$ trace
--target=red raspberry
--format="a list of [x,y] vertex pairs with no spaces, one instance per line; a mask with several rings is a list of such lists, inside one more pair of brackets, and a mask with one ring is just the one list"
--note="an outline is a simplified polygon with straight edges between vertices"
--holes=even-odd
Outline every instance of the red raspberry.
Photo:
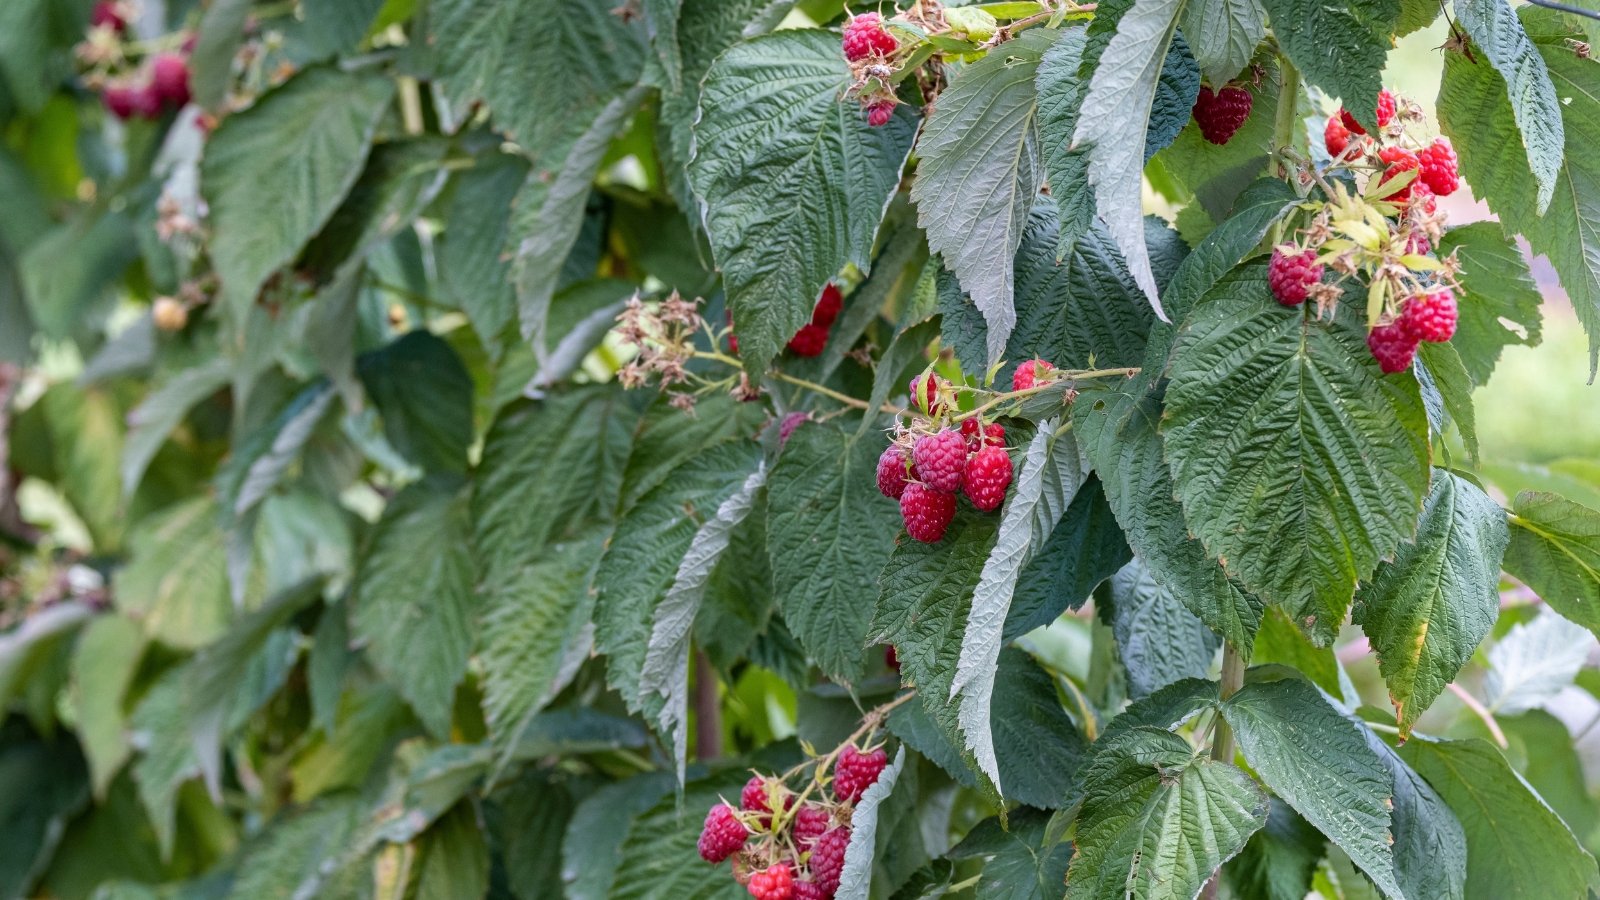
[[908,483],[900,499],[901,514],[906,528],[911,537],[923,543],[936,543],[941,540],[956,511],[956,499],[954,494],[935,491],[918,482]]
[[1307,299],[1310,288],[1319,282],[1323,273],[1323,266],[1315,263],[1316,254],[1310,250],[1289,254],[1275,248],[1269,263],[1268,276],[1269,285],[1276,300],[1284,306],[1297,306]]
[[1411,366],[1419,342],[1398,324],[1390,324],[1376,327],[1368,334],[1367,341],[1369,349],[1385,374],[1400,373]]
[[1422,149],[1416,154],[1420,167],[1419,181],[1424,184],[1436,195],[1447,196],[1459,188],[1458,165],[1457,156],[1448,138],[1439,137],[1429,146]]
[[850,18],[843,28],[842,46],[845,58],[850,61],[857,61],[873,55],[888,55],[897,49],[898,43],[894,36],[887,32],[883,26],[881,15],[875,12],[868,12]]
[[1411,337],[1419,341],[1442,343],[1450,340],[1456,329],[1458,317],[1457,301],[1452,291],[1446,287],[1431,293],[1416,295],[1406,301],[1398,321],[1399,326]]
[[807,323],[790,340],[787,345],[788,349],[800,357],[814,357],[820,355],[825,348],[829,332],[827,327]]
[[963,485],[964,491],[975,507],[983,511],[993,511],[1001,505],[1013,476],[1013,467],[1009,456],[1001,446],[987,446],[978,451],[967,464]]
[[[1389,165],[1380,178],[1381,183],[1409,170],[1419,169],[1419,162],[1417,156],[1409,150],[1398,146],[1390,146],[1382,149],[1379,154],[1380,160]],[[1409,183],[1395,190],[1382,199],[1398,202],[1404,202],[1410,197],[1412,186],[1418,179],[1414,179]]]
[[1052,364],[1045,360],[1036,358],[1022,364],[1013,374],[1012,385],[1013,391],[1020,391],[1034,387],[1038,378],[1055,368]]
[[742,847],[749,835],[748,829],[740,822],[732,808],[725,803],[718,803],[708,811],[698,843],[698,851],[702,858],[711,863],[722,862]]
[[1411,191],[1410,204],[1413,210],[1419,209],[1430,215],[1434,214],[1437,210],[1437,203],[1436,194],[1428,184],[1420,177],[1410,185]]
[[985,446],[1003,446],[1005,442],[1005,429],[998,423],[992,423],[982,426],[982,438],[979,437],[979,420],[975,418],[969,418],[961,421],[961,432],[967,443],[969,451],[975,452]]
[[190,101],[189,71],[187,63],[181,56],[171,53],[164,53],[155,57],[152,66],[151,89],[158,100],[175,108],[185,106]]
[[945,405],[938,397],[939,392],[948,386],[948,382],[937,374],[930,373],[912,378],[909,391],[912,402],[915,407],[932,416],[938,416]]
[[792,872],[788,864],[780,863],[752,875],[747,886],[749,893],[758,900],[794,900],[794,886]]
[[808,866],[813,879],[826,895],[831,897],[837,892],[844,867],[845,857],[851,834],[849,827],[842,826],[829,830],[819,838],[808,862]]
[[802,880],[794,882],[794,900],[830,900],[834,897],[833,893],[825,892],[821,886],[813,881]]
[[867,108],[867,120],[870,127],[880,127],[886,124],[892,119],[897,103],[892,100],[882,100],[871,104]]
[[842,295],[838,287],[830,282],[824,289],[813,311],[811,323],[826,328],[831,327],[842,309]]
[[[1375,110],[1379,128],[1386,126],[1392,119],[1396,110],[1396,102],[1394,96],[1386,89],[1380,89]],[[1366,130],[1350,113],[1341,107],[1340,117],[1345,128],[1353,134],[1366,135]]]
[[828,829],[829,813],[820,806],[807,802],[797,810],[793,822],[793,835],[796,846],[804,851]]
[[1407,240],[1406,253],[1417,255],[1426,255],[1431,252],[1431,244],[1426,235],[1419,231],[1415,231],[1408,235]]
[[126,121],[142,108],[141,89],[128,84],[110,84],[102,92],[102,101],[108,111],[120,120]]
[[1347,151],[1351,138],[1351,132],[1344,126],[1341,116],[1329,116],[1325,128],[1324,136],[1326,149],[1331,157],[1338,159]]
[[881,493],[892,499],[899,499],[906,490],[907,482],[907,452],[902,446],[892,444],[881,454],[877,467],[877,485]]
[[896,647],[893,645],[887,645],[885,651],[885,662],[886,666],[896,672],[899,672],[901,667]]
[[1202,85],[1192,110],[1192,116],[1198,124],[1205,140],[1217,145],[1226,145],[1251,114],[1253,99],[1249,92],[1236,86],[1226,86],[1214,93],[1209,86]]
[[127,23],[121,13],[117,3],[112,0],[97,0],[93,8],[90,21],[93,27],[108,26],[118,32],[126,31]]
[[936,433],[919,438],[913,448],[913,460],[920,480],[932,489],[948,493],[953,493],[960,490],[967,454],[966,442],[956,430],[943,429]]
[[858,801],[867,788],[876,782],[887,763],[887,753],[880,747],[868,753],[862,753],[853,746],[846,746],[840,754],[835,764],[833,790],[839,800],[852,803]]
[[727,335],[729,352],[733,355],[737,356],[739,352],[739,344],[737,336],[733,331],[733,321],[731,315],[731,311],[725,311],[725,319],[729,330]]

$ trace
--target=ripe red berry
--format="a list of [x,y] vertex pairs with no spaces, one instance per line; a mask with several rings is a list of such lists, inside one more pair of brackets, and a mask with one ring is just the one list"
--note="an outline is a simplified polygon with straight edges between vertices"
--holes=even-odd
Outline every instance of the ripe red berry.
[[801,328],[789,341],[787,345],[788,349],[798,356],[807,357],[814,357],[820,355],[825,348],[829,332],[827,327],[809,323]]
[[886,124],[892,119],[897,103],[892,100],[882,100],[871,104],[867,108],[867,120],[870,127],[880,127]]
[[[1379,151],[1379,159],[1388,165],[1381,177],[1380,184],[1389,180],[1409,170],[1419,169],[1418,157],[1409,150],[1398,146],[1388,146]],[[1416,179],[1394,190],[1382,199],[1398,202],[1404,202],[1410,197],[1412,186],[1417,180]]]
[[797,847],[803,850],[828,830],[829,814],[823,807],[806,802],[797,810],[793,822],[793,837]]
[[1447,196],[1459,188],[1458,159],[1448,138],[1440,137],[1416,154],[1420,167],[1419,181],[1424,184],[1436,195]]
[[996,446],[988,446],[978,451],[967,464],[963,485],[964,492],[976,508],[983,511],[993,511],[1001,505],[1013,476],[1013,467],[1009,456],[1003,448]]
[[749,835],[748,829],[740,822],[732,808],[725,803],[719,802],[708,811],[698,843],[698,851],[702,858],[711,863],[722,862],[742,847]]
[[996,422],[992,422],[982,426],[982,434],[980,438],[979,428],[980,424],[978,418],[969,418],[961,421],[961,432],[967,443],[969,451],[976,452],[984,446],[1003,446],[1005,442],[1005,431],[1003,426]]
[[1326,149],[1331,157],[1337,159],[1343,155],[1349,146],[1351,138],[1351,132],[1344,126],[1341,116],[1329,116],[1325,128],[1324,136]]
[[1433,292],[1414,296],[1406,301],[1398,321],[1399,326],[1411,337],[1419,341],[1442,343],[1450,340],[1455,333],[1458,319],[1458,304],[1453,292],[1446,287]]
[[831,327],[842,309],[842,294],[836,285],[829,283],[823,290],[813,311],[811,322],[824,328]]
[[945,405],[938,397],[939,392],[947,386],[948,382],[941,377],[932,373],[913,378],[910,384],[909,393],[913,404],[916,408],[929,415],[937,417]]
[[877,748],[868,753],[862,753],[853,746],[846,746],[835,761],[833,791],[839,800],[852,803],[858,801],[867,788],[874,784],[887,764],[887,754],[883,748]]
[[1323,273],[1323,267],[1315,262],[1316,254],[1310,250],[1289,254],[1275,248],[1269,263],[1268,282],[1275,299],[1284,306],[1297,306],[1307,299],[1311,287],[1319,282]]
[[1405,331],[1399,323],[1377,326],[1368,334],[1367,343],[1370,351],[1379,364],[1382,371],[1386,374],[1398,373],[1410,367],[1418,347],[1418,340]]
[[[1375,112],[1379,127],[1384,127],[1391,121],[1396,110],[1396,102],[1394,96],[1386,89],[1381,89],[1377,100]],[[1365,128],[1346,110],[1341,107],[1340,117],[1346,129],[1351,133],[1363,135],[1367,134]]]
[[880,456],[876,473],[878,490],[887,497],[898,500],[906,490],[907,482],[907,465],[908,455],[905,449],[898,445],[891,444]]
[[1204,139],[1216,145],[1225,145],[1249,117],[1253,103],[1252,95],[1246,90],[1235,86],[1226,86],[1214,93],[1209,86],[1202,85],[1192,110],[1192,115],[1199,126]]
[[885,651],[885,663],[887,667],[897,672],[900,672],[900,663],[895,645],[887,645]]
[[1049,362],[1038,358],[1025,362],[1013,373],[1012,386],[1013,391],[1019,391],[1031,388],[1036,384],[1037,380],[1047,372],[1056,368]]
[[845,58],[850,61],[857,61],[873,55],[888,55],[898,47],[898,41],[884,28],[881,15],[875,12],[868,12],[850,18],[843,28],[842,46]]
[[851,834],[849,827],[840,826],[829,830],[817,841],[808,863],[812,878],[827,896],[833,896],[837,892],[844,867],[845,857]]
[[788,864],[780,863],[758,872],[751,876],[747,886],[749,893],[757,900],[794,900],[794,886],[792,872]]
[[108,111],[117,118],[124,121],[132,117],[142,106],[141,90],[131,85],[123,84],[110,84],[102,92],[102,101]]
[[966,442],[957,431],[943,428],[938,432],[919,438],[913,447],[912,457],[919,479],[929,487],[937,491],[952,493],[960,491],[967,455]]
[[91,25],[95,27],[110,26],[114,31],[122,32],[127,28],[127,22],[123,17],[117,3],[112,0],[97,0],[91,14]]
[[899,499],[902,517],[906,528],[911,537],[923,543],[936,543],[942,539],[956,512],[956,499],[954,494],[933,490],[918,482],[909,483]]
[[832,900],[835,894],[825,892],[821,886],[813,881],[801,880],[794,882],[794,900]]
[[758,775],[753,775],[741,789],[740,808],[745,811],[770,812],[767,797],[767,781]]
[[151,89],[158,100],[175,108],[185,106],[190,101],[189,70],[186,60],[177,54],[163,53],[154,58],[151,73]]
[[1413,209],[1420,209],[1431,216],[1437,209],[1436,194],[1428,184],[1420,178],[1412,182],[1410,204]]

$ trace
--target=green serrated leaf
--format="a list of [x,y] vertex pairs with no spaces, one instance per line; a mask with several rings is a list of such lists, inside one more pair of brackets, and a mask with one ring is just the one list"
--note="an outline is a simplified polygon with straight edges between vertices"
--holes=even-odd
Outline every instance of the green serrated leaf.
[[[897,188],[915,129],[915,116],[903,106],[884,127],[870,128],[858,105],[840,98],[850,76],[835,33],[817,30],[788,30],[735,45],[716,60],[702,83],[701,114],[694,127],[694,151],[688,166],[690,181],[704,204],[703,218],[725,286],[748,369],[762,371],[794,333],[808,321],[822,288],[849,262],[866,272],[871,266],[870,252],[887,202]],[[783,246],[806,249],[802,252],[774,252]]]
[[[731,878],[724,867],[694,864],[702,817],[698,812],[707,809],[724,797],[735,797],[750,773],[732,768],[716,776],[687,784],[678,796],[668,793],[630,821],[610,821],[604,824],[626,835],[612,862],[608,855],[606,863],[614,867],[615,875],[603,896],[608,900],[678,900],[689,897],[711,900],[739,900],[750,896],[748,891]],[[650,791],[646,796],[661,796],[657,791],[670,791],[670,785],[646,782],[640,789]],[[621,808],[635,805],[626,795],[613,801]],[[601,851],[609,851],[610,835],[602,835]],[[575,815],[574,828],[580,819]]]
[[210,209],[211,254],[223,286],[222,298],[239,321],[269,274],[292,261],[303,245],[324,226],[363,169],[374,133],[394,94],[394,81],[380,72],[311,68],[300,73],[246,111],[229,116],[207,142],[201,173],[202,191]]
[[917,143],[919,163],[911,195],[931,250],[954,272],[987,323],[987,365],[1000,361],[1017,318],[1013,293],[1013,260],[1043,180],[1034,78],[1041,59],[1056,39],[1056,31],[1041,29],[1024,32],[1018,40],[962,69],[942,94]]
[[130,496],[138,487],[148,466],[167,439],[193,407],[225,386],[232,375],[232,362],[222,357],[215,357],[200,365],[181,371],[151,393],[129,413],[120,471],[124,497]]
[[140,625],[146,636],[180,648],[195,648],[219,637],[233,617],[224,558],[224,536],[219,526],[221,518],[215,502],[210,497],[197,497],[159,512],[144,522],[131,539],[130,562],[116,573],[113,581],[116,607]]
[[1256,46],[1265,35],[1266,12],[1260,0],[1191,0],[1183,11],[1182,30],[1207,81],[1218,89],[1241,73],[1253,57]]
[[1273,31],[1288,57],[1310,83],[1343,100],[1343,105],[1370,132],[1376,132],[1376,103],[1390,39],[1401,14],[1400,0],[1361,0],[1340,4],[1324,4],[1314,0],[1263,0]]
[[1553,610],[1600,635],[1600,512],[1550,493],[1525,491],[1517,495],[1512,505],[1510,540],[1503,563],[1506,570],[1533,589]]
[[1465,891],[1466,900],[1513,900],[1584,895],[1596,874],[1596,861],[1579,843],[1565,824],[1510,766],[1496,748],[1481,740],[1441,741],[1423,738],[1410,740],[1399,753],[1456,810],[1465,833],[1467,848]]
[[[1482,221],[1446,230],[1436,250],[1441,258],[1455,254],[1461,265],[1458,328],[1449,345],[1458,352],[1474,384],[1486,385],[1505,347],[1520,344],[1532,346],[1540,344],[1542,298],[1529,270],[1527,261],[1520,249],[1495,222]],[[1516,325],[1515,331],[1502,321]]]
[[1266,823],[1269,797],[1250,776],[1233,766],[1201,756],[1182,738],[1159,729],[1139,728],[1119,734],[1101,747],[1085,773],[1085,795],[1076,826],[1075,854],[1067,875],[1068,900],[1091,898],[1110,900],[1187,900],[1196,896],[1215,870],[1243,849],[1249,837]]
[[1236,896],[1256,900],[1304,900],[1310,890],[1313,874],[1324,853],[1325,840],[1318,831],[1281,800],[1273,798],[1265,827],[1253,835],[1240,854],[1222,868],[1224,880]]
[[146,649],[148,641],[138,625],[124,616],[106,615],[90,620],[74,648],[71,695],[77,707],[77,732],[89,769],[95,797],[103,802],[111,781],[131,755],[132,748],[128,735],[128,716],[124,703]]
[[456,352],[443,340],[424,330],[412,331],[380,349],[361,355],[356,364],[363,385],[382,416],[385,435],[390,444],[410,461],[430,472],[466,474],[468,448],[474,438],[471,376]]
[[1403,739],[1417,719],[1458,672],[1492,628],[1499,611],[1499,569],[1508,538],[1504,511],[1477,486],[1444,470],[1435,470],[1414,543],[1401,544],[1392,562],[1380,563],[1370,582],[1363,585],[1356,599],[1354,622],[1362,626],[1377,653]]
[[1468,847],[1461,822],[1436,790],[1372,730],[1363,727],[1362,731],[1369,747],[1391,773],[1394,793],[1392,809],[1396,879],[1408,900],[1459,900],[1463,899],[1467,872]]
[[1174,682],[1190,677],[1203,678],[1208,672],[1221,642],[1171,591],[1156,581],[1143,561],[1134,559],[1111,579],[1111,625],[1118,647],[1118,657],[1127,674],[1129,696],[1135,698],[1144,696]]
[[1050,816],[1038,810],[1022,807],[1010,813],[1004,825],[996,816],[979,822],[947,855],[951,859],[959,860],[981,858],[985,860],[979,884],[984,897],[996,900],[1050,900],[1059,896],[1072,852],[1071,843],[1052,839],[1048,831]]
[[1364,341],[1364,329],[1345,320],[1320,321],[1299,310],[1273,309],[1263,280],[1264,266],[1248,265],[1223,280],[1191,314],[1179,334],[1172,361],[1163,433],[1174,482],[1192,532],[1243,586],[1295,612],[1321,643],[1329,641],[1345,617],[1357,583],[1414,531],[1429,473],[1425,415],[1414,379],[1381,377]]
[[1292,678],[1248,684],[1222,703],[1221,712],[1234,730],[1243,756],[1269,787],[1345,852],[1390,898],[1403,896],[1395,878],[1391,832],[1392,780],[1364,741],[1363,733],[1307,682]]
[[1441,435],[1451,422],[1455,425],[1471,459],[1476,463],[1479,453],[1479,443],[1476,431],[1476,413],[1472,398],[1475,386],[1453,342],[1445,343],[1424,343],[1419,346],[1418,357],[1421,364],[1417,371],[1418,380],[1423,389],[1425,403],[1431,404],[1430,396],[1436,393],[1445,422],[1433,424],[1435,433]]

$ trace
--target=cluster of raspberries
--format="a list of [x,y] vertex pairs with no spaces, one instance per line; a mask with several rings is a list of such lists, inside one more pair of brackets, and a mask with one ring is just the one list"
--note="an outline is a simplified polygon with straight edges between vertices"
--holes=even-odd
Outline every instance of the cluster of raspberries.
[[[1397,113],[1396,98],[1386,89],[1380,91],[1375,111],[1381,134],[1372,136],[1343,108],[1328,120],[1325,130],[1326,149],[1336,163],[1350,163],[1366,156],[1380,185],[1409,170],[1418,174],[1408,183],[1393,189],[1381,199],[1402,207],[1400,227],[1407,230],[1407,252],[1426,255],[1431,248],[1426,236],[1412,223],[1416,216],[1432,216],[1437,210],[1437,197],[1451,194],[1459,188],[1458,159],[1448,138],[1442,136],[1415,150],[1404,145],[1406,138],[1403,127],[1389,128]],[[1409,369],[1421,342],[1448,342],[1455,333],[1458,317],[1457,297],[1448,286],[1438,285],[1435,289],[1421,291],[1403,300],[1396,315],[1370,329],[1367,346],[1385,375]],[[1274,249],[1268,268],[1269,288],[1278,303],[1294,307],[1304,302],[1321,281],[1325,270],[1314,249],[1286,245]]]
[[[787,349],[799,357],[815,357],[823,352],[833,324],[842,309],[842,294],[836,285],[829,283],[824,289],[813,310],[811,321],[804,325],[787,343]],[[738,336],[730,331],[728,336],[729,350],[736,355],[739,351]],[[727,320],[732,324],[730,312]]]
[[[136,116],[147,119],[157,119],[164,110],[181,108],[190,101],[189,67],[187,57],[193,49],[196,38],[192,33],[185,41],[181,52],[162,52],[153,56],[145,68],[105,85],[101,95],[103,105],[118,119],[127,120]],[[111,0],[99,0],[92,9],[91,28],[107,30],[118,37],[126,36],[128,25],[123,5]]]
[[[948,406],[941,396],[948,392],[948,382],[930,372],[913,380],[909,389],[913,405],[932,417],[900,430],[878,461],[876,476],[878,488],[885,496],[899,501],[904,526],[913,539],[929,544],[941,541],[956,512],[956,495],[963,492],[975,508],[988,513],[1001,507],[1015,470],[1005,446],[1005,427],[973,416],[960,420],[959,430],[943,425],[934,427]],[[1013,391],[1029,390],[1054,365],[1038,358],[1021,364],[1013,375]]]
[[[857,67],[881,66],[899,47],[898,41],[884,26],[884,21],[878,12],[850,16],[843,29],[842,38],[842,51],[846,60]],[[890,122],[897,103],[891,86],[883,83],[881,78],[873,78],[880,83],[875,88],[860,93],[860,99],[870,127],[879,127]]]
[[849,744],[842,749],[833,765],[832,800],[801,800],[777,777],[754,776],[743,786],[738,809],[722,800],[708,810],[697,849],[706,862],[719,863],[733,857],[733,875],[758,900],[832,900],[839,887],[851,833],[849,824],[852,811],[868,787],[876,783],[888,760],[882,747],[864,752]]

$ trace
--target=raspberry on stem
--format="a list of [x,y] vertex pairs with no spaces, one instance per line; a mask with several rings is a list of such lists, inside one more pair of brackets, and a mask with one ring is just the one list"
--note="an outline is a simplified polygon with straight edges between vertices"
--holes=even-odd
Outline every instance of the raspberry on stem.
[[1034,387],[1038,379],[1047,372],[1055,368],[1049,361],[1036,358],[1023,363],[1013,374],[1012,385],[1013,391],[1020,391]]
[[1325,145],[1330,157],[1337,159],[1345,153],[1349,146],[1351,139],[1351,133],[1344,125],[1341,116],[1330,116],[1327,121],[1324,133]]
[[812,878],[827,896],[832,896],[838,889],[844,866],[844,860],[851,834],[849,827],[840,826],[829,830],[818,839],[808,863]]
[[893,114],[897,104],[895,100],[881,100],[870,104],[867,108],[867,120],[870,127],[880,127],[887,124],[893,118]]
[[1009,456],[1003,448],[998,446],[986,446],[973,455],[966,467],[963,483],[963,491],[976,508],[982,511],[992,511],[1000,507],[1013,476],[1013,467]]
[[842,47],[845,58],[853,62],[875,55],[884,56],[894,52],[898,46],[897,39],[885,29],[881,15],[876,12],[867,12],[850,18],[843,28]]
[[942,428],[939,432],[919,438],[913,447],[912,459],[920,480],[933,490],[950,493],[960,490],[967,457],[967,447],[965,441],[957,431]]
[[708,862],[717,863],[724,861],[743,846],[750,833],[731,807],[724,803],[719,802],[708,811],[698,843],[699,855]]
[[792,900],[794,893],[793,873],[787,863],[779,863],[752,875],[747,886],[749,893],[758,900]]
[[[1380,128],[1387,126],[1394,116],[1396,109],[1396,101],[1393,95],[1386,89],[1381,89],[1378,96],[1375,112],[1378,124]],[[1339,115],[1345,128],[1352,134],[1366,135],[1367,131],[1348,111],[1341,107]]]
[[182,57],[173,53],[164,53],[155,57],[151,71],[151,89],[161,102],[176,108],[186,105],[190,99],[189,71],[187,61]]
[[1458,163],[1457,156],[1448,138],[1440,137],[1429,145],[1416,153],[1420,168],[1419,181],[1438,196],[1447,196],[1459,188]]
[[956,512],[956,499],[954,494],[932,490],[920,482],[909,483],[900,498],[901,513],[907,531],[913,539],[926,543],[936,543],[942,539]]
[[1458,304],[1453,292],[1446,287],[1433,292],[1413,296],[1406,301],[1397,323],[1405,333],[1416,340],[1437,343],[1448,342],[1455,333],[1458,319]]
[[1370,351],[1379,364],[1381,371],[1387,374],[1402,372],[1411,366],[1418,346],[1418,340],[1409,334],[1397,322],[1373,328],[1366,339]]
[[1288,254],[1279,248],[1274,248],[1269,264],[1268,282],[1275,299],[1284,306],[1296,306],[1308,299],[1310,288],[1320,281],[1324,268],[1315,262],[1316,255],[1311,249]]
[[881,746],[867,753],[860,752],[853,746],[846,746],[840,753],[834,765],[833,791],[840,801],[853,803],[858,801],[867,788],[874,784],[887,764],[887,754]]
[[898,500],[906,490],[908,479],[908,455],[905,449],[898,445],[891,444],[880,456],[876,473],[878,490],[887,497]]
[[827,830],[830,818],[828,812],[820,806],[807,802],[797,810],[793,821],[792,832],[797,847],[804,851]]
[[1215,92],[1209,86],[1201,85],[1191,115],[1197,123],[1205,140],[1216,145],[1226,145],[1249,117],[1253,103],[1252,95],[1248,91],[1236,86],[1226,86]]
[[967,443],[969,451],[976,452],[984,446],[1003,446],[1005,442],[1005,431],[1003,426],[996,422],[992,422],[982,426],[982,432],[980,438],[980,422],[976,417],[965,419],[961,422],[961,432]]
[[[1380,184],[1384,183],[1406,171],[1419,169],[1418,156],[1405,148],[1391,145],[1382,149],[1379,153],[1379,159],[1388,166],[1380,177]],[[1405,185],[1393,190],[1382,199],[1397,202],[1404,202],[1409,198],[1415,179]]]

